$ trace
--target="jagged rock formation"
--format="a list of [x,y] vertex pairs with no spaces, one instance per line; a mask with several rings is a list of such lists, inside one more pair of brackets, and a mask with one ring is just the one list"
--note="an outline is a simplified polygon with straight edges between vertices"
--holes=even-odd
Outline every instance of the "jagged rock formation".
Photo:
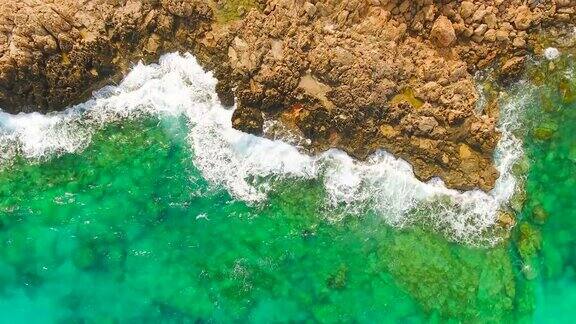
[[9,111],[55,110],[86,99],[92,91],[111,79],[119,77],[139,60],[150,61],[156,59],[162,53],[194,47],[195,42],[210,26],[213,12],[205,1],[183,1],[173,0],[151,1],[61,0],[0,0],[0,107]]
[[[279,120],[293,132],[309,140],[308,149],[314,152],[336,146],[359,158],[364,158],[381,147],[409,161],[418,177],[424,181],[438,175],[450,188],[491,190],[498,175],[491,158],[499,136],[495,128],[498,111],[493,103],[484,107],[478,107],[478,94],[471,74],[490,65],[498,66],[503,80],[522,70],[525,55],[532,47],[535,33],[547,27],[575,23],[576,0],[521,1],[483,0],[469,1],[397,0],[260,0],[261,11],[253,10],[240,20],[226,25],[214,18],[221,6],[230,11],[235,1],[181,0],[82,1],[54,0],[2,0],[0,11],[0,107],[13,111],[57,109],[86,98],[89,91],[123,72],[138,59],[150,60],[167,51],[186,50],[193,52],[206,67],[214,71],[219,81],[217,90],[224,104],[232,105],[236,99],[237,107],[232,122],[235,128],[262,135],[264,120]],[[275,136],[271,130],[264,136]]]
[[278,0],[269,2],[263,12],[253,12],[224,36],[228,41],[226,66],[219,66],[238,100],[238,107],[233,122],[236,127],[254,132],[256,123],[262,119],[254,110],[260,110],[266,118],[280,119],[312,141],[311,147],[321,150],[336,146],[361,159],[381,147],[411,162],[417,177],[424,181],[438,175],[451,187],[462,189],[480,188],[486,190],[492,188],[498,176],[492,162],[493,151],[500,135],[496,131],[497,110],[492,107],[477,107],[478,95],[472,76],[475,71],[501,59],[502,72],[508,76],[521,69],[531,30],[556,21],[574,21],[574,3],[569,1],[540,1],[529,6],[520,1],[456,1],[440,3],[431,0],[403,1],[309,1]]

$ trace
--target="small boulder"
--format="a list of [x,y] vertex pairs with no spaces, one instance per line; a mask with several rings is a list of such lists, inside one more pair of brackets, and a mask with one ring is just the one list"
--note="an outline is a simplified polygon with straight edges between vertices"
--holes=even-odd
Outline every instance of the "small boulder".
[[431,36],[438,46],[445,47],[449,46],[456,40],[456,36],[455,31],[451,22],[447,17],[443,16],[439,16],[434,23],[431,32]]
[[517,78],[523,70],[526,59],[524,56],[511,57],[513,58],[508,59],[501,64],[499,71],[499,77],[500,81],[504,81]]
[[469,17],[474,13],[475,5],[470,1],[463,1],[460,8],[460,13],[461,17],[465,19]]
[[526,41],[523,37],[517,36],[519,37],[515,37],[512,43],[513,46],[517,48],[524,48],[526,45]]
[[439,125],[435,118],[426,116],[422,116],[424,117],[421,117],[417,124],[418,129],[424,134],[431,134],[435,127]]
[[499,30],[497,30],[495,36],[497,41],[504,42],[508,42],[509,40],[509,32],[505,30],[501,29]]
[[480,24],[474,31],[474,35],[481,36],[483,36],[488,29],[488,28],[487,24]]
[[522,6],[518,8],[518,10],[517,14],[514,20],[514,24],[517,29],[520,30],[525,30],[529,28],[533,20],[532,13],[528,7],[526,6]]
[[496,41],[496,31],[493,29],[488,29],[484,35],[484,39],[490,42],[492,42]]
[[549,127],[548,125],[542,125],[544,126],[540,126],[535,129],[534,128],[533,134],[536,139],[542,141],[546,141],[551,139],[554,135],[555,131],[553,127]]

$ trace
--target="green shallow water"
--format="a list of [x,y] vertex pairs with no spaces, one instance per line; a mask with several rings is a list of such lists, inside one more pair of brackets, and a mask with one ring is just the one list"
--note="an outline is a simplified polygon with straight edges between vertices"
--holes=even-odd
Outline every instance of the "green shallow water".
[[240,321],[258,323],[283,322],[530,322],[569,323],[576,315],[576,208],[574,194],[576,179],[576,115],[574,79],[549,72],[544,86],[537,89],[533,100],[526,109],[525,146],[527,165],[525,205],[510,239],[490,248],[478,248],[451,242],[422,224],[402,229],[389,227],[379,215],[368,212],[334,221],[327,219],[323,185],[319,180],[288,180],[278,183],[266,203],[252,206],[231,197],[224,189],[209,184],[194,165],[187,139],[188,127],[184,118],[143,118],[109,125],[95,133],[91,144],[82,152],[60,156],[38,164],[20,159],[0,173],[0,310],[3,322],[85,322],[89,323],[162,322],[172,323]]

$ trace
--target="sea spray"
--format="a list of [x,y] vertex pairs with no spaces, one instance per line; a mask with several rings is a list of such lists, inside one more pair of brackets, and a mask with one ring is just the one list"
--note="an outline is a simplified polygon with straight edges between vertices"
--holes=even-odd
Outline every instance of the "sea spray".
[[513,194],[516,182],[511,172],[512,165],[522,154],[521,143],[512,133],[518,123],[514,119],[522,105],[522,100],[504,104],[501,110],[500,127],[502,138],[496,150],[496,165],[501,174],[493,191],[486,193],[477,190],[465,192],[447,189],[439,178],[425,183],[416,179],[409,164],[383,151],[378,151],[365,161],[358,161],[337,150],[330,150],[315,156],[306,155],[292,145],[280,140],[271,140],[243,133],[232,128],[230,120],[233,111],[220,106],[215,90],[216,80],[201,68],[190,54],[181,55],[173,53],[163,56],[157,64],[146,65],[138,64],[118,86],[105,88],[95,94],[92,100],[59,113],[43,116],[38,114],[2,115],[2,132],[0,139],[3,164],[19,155],[32,160],[39,160],[84,149],[89,144],[91,135],[109,123],[146,116],[185,115],[190,123],[188,139],[193,155],[192,159],[205,178],[214,185],[224,187],[236,198],[252,204],[265,203],[267,196],[279,182],[295,179],[314,179],[323,183],[326,194],[326,203],[329,211],[342,210],[342,214],[327,212],[330,217],[371,210],[383,216],[390,225],[400,227],[423,221],[430,224],[453,240],[471,244],[491,245],[499,241],[503,236],[491,233],[498,219],[498,212]]

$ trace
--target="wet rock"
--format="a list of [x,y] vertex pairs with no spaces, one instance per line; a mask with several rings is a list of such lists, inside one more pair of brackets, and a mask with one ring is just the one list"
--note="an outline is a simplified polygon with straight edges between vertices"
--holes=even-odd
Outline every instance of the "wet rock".
[[346,287],[348,274],[348,269],[345,265],[341,265],[334,274],[333,274],[329,277],[327,281],[327,285],[329,288],[338,290],[343,289]]
[[514,24],[518,30],[525,30],[529,28],[532,22],[533,18],[533,16],[530,10],[527,6],[522,6],[517,9],[517,13],[515,18],[514,20]]
[[257,109],[249,107],[239,106],[234,112],[232,118],[232,123],[233,127],[244,132],[256,135],[261,135],[263,131],[263,125],[264,119],[261,111]]
[[516,223],[516,219],[513,213],[506,211],[500,211],[498,214],[498,223],[503,227],[507,229],[512,228]]
[[536,128],[533,132],[535,138],[542,141],[546,141],[551,139],[554,136],[555,130],[554,128],[547,126],[541,126]]
[[504,61],[501,65],[499,71],[499,77],[501,81],[508,81],[515,78],[519,77],[524,70],[524,66],[526,59],[524,56],[516,56],[518,57],[513,57]]
[[521,157],[518,162],[514,164],[512,171],[513,175],[519,178],[527,174],[528,170],[529,172],[530,164],[529,159],[526,157]]
[[218,97],[222,105],[226,107],[231,107],[235,104],[235,99],[233,91],[227,87],[226,87],[224,83],[220,82],[216,84],[216,91],[218,95]]

